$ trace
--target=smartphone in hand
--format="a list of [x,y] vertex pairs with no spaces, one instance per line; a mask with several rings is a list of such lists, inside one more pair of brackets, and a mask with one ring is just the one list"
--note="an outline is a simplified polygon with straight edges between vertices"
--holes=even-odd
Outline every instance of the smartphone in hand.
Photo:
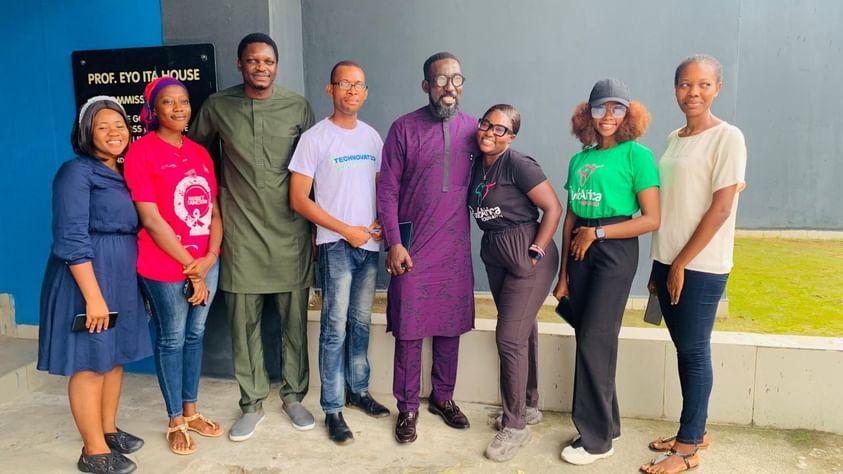
[[[195,289],[191,280],[187,279],[185,282],[183,289],[183,293],[186,299],[190,299],[195,293]],[[204,303],[200,303],[201,306],[206,306],[206,304]]]
[[[87,316],[85,313],[75,314],[72,324],[71,331],[74,332],[86,331],[87,330],[86,326]],[[112,329],[116,325],[116,321],[118,316],[118,312],[109,312],[108,314],[109,318],[107,326],[107,329]]]
[[572,327],[576,328],[576,321],[573,309],[570,300],[568,296],[563,296],[559,301],[555,309],[556,313]]

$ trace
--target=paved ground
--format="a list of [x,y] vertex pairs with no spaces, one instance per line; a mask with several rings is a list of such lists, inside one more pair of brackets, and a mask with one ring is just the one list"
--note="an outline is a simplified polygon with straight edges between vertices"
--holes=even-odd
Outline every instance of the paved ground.
[[25,340],[0,336],[0,366],[0,377],[35,360],[37,356],[38,347],[37,343],[30,340]]
[[[392,432],[395,417],[376,420],[348,408],[346,417],[357,438],[354,444],[340,447],[330,443],[321,421],[313,431],[296,432],[280,410],[280,404],[275,391],[265,406],[268,416],[252,439],[242,443],[233,443],[226,438],[198,440],[199,451],[191,456],[176,456],[168,451],[163,434],[166,421],[164,406],[154,376],[128,375],[124,387],[119,424],[122,428],[145,438],[146,446],[133,456],[143,473],[219,473],[246,474],[342,472],[346,474],[377,472],[424,472],[473,473],[562,472],[595,473],[635,472],[638,465],[652,457],[645,444],[655,436],[670,434],[676,427],[670,422],[624,419],[622,439],[615,444],[615,456],[587,467],[572,467],[559,459],[559,452],[564,442],[575,433],[568,414],[547,413],[544,422],[533,429],[533,441],[510,463],[498,464],[486,460],[481,454],[493,435],[491,420],[499,408],[477,404],[461,404],[473,424],[468,431],[453,430],[424,410],[419,421],[419,441],[404,447],[395,443]],[[45,387],[27,398],[0,405],[0,473],[73,473],[81,445],[67,405],[64,378],[54,377]],[[843,437],[816,432],[773,430],[731,426],[709,426],[715,444],[701,456],[703,463],[698,472],[725,473],[843,472]],[[200,390],[201,411],[229,427],[238,414],[238,388],[233,381],[205,379]],[[318,414],[318,393],[311,393],[304,403]],[[381,395],[380,400],[392,403],[391,396]]]

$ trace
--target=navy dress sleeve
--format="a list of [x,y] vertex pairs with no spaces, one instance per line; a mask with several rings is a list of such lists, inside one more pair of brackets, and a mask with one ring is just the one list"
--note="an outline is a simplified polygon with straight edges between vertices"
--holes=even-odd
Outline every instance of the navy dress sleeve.
[[53,236],[52,253],[69,265],[73,265],[89,262],[93,259],[94,253],[89,230],[90,199],[91,191],[91,173],[89,168],[77,159],[66,163],[60,168],[53,182],[52,209],[53,214],[52,229]]

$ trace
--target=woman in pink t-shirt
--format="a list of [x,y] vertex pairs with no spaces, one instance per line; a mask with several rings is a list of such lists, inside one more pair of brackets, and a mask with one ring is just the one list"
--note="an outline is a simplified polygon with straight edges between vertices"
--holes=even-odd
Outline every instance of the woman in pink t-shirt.
[[222,238],[222,225],[217,203],[217,186],[212,159],[204,148],[182,135],[190,119],[191,109],[187,89],[179,80],[163,76],[149,83],[144,92],[146,103],[140,117],[149,132],[131,145],[125,161],[125,176],[143,226],[138,238],[138,273],[153,314],[152,320],[156,331],[154,357],[160,386],[170,419],[167,434],[170,449],[177,454],[192,454],[197,447],[187,432],[194,431],[203,436],[217,437],[223,434],[221,426],[201,415],[196,408],[206,318],[217,287],[219,250]]

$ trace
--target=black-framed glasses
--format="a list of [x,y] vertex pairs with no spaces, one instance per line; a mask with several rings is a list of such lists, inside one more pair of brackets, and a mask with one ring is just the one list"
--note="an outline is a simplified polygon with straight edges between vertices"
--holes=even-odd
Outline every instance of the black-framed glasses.
[[433,84],[438,87],[446,87],[449,81],[453,87],[457,88],[462,86],[465,81],[465,77],[458,73],[451,76],[441,75],[434,76],[429,82]]
[[608,106],[611,104],[605,103],[600,105],[595,106],[591,106],[591,116],[596,119],[600,119],[606,116],[607,111],[611,110],[611,113],[614,118],[622,118],[626,115],[628,108],[622,104],[613,104],[610,109]]
[[479,120],[477,126],[478,130],[485,132],[491,129],[493,133],[496,137],[502,137],[508,134],[515,135],[509,128],[503,125],[497,124],[493,124],[484,118]]
[[356,91],[361,92],[367,89],[369,87],[365,83],[361,82],[352,83],[352,82],[345,80],[341,80],[338,82],[332,82],[331,85],[338,86],[341,90],[348,91],[353,87]]

